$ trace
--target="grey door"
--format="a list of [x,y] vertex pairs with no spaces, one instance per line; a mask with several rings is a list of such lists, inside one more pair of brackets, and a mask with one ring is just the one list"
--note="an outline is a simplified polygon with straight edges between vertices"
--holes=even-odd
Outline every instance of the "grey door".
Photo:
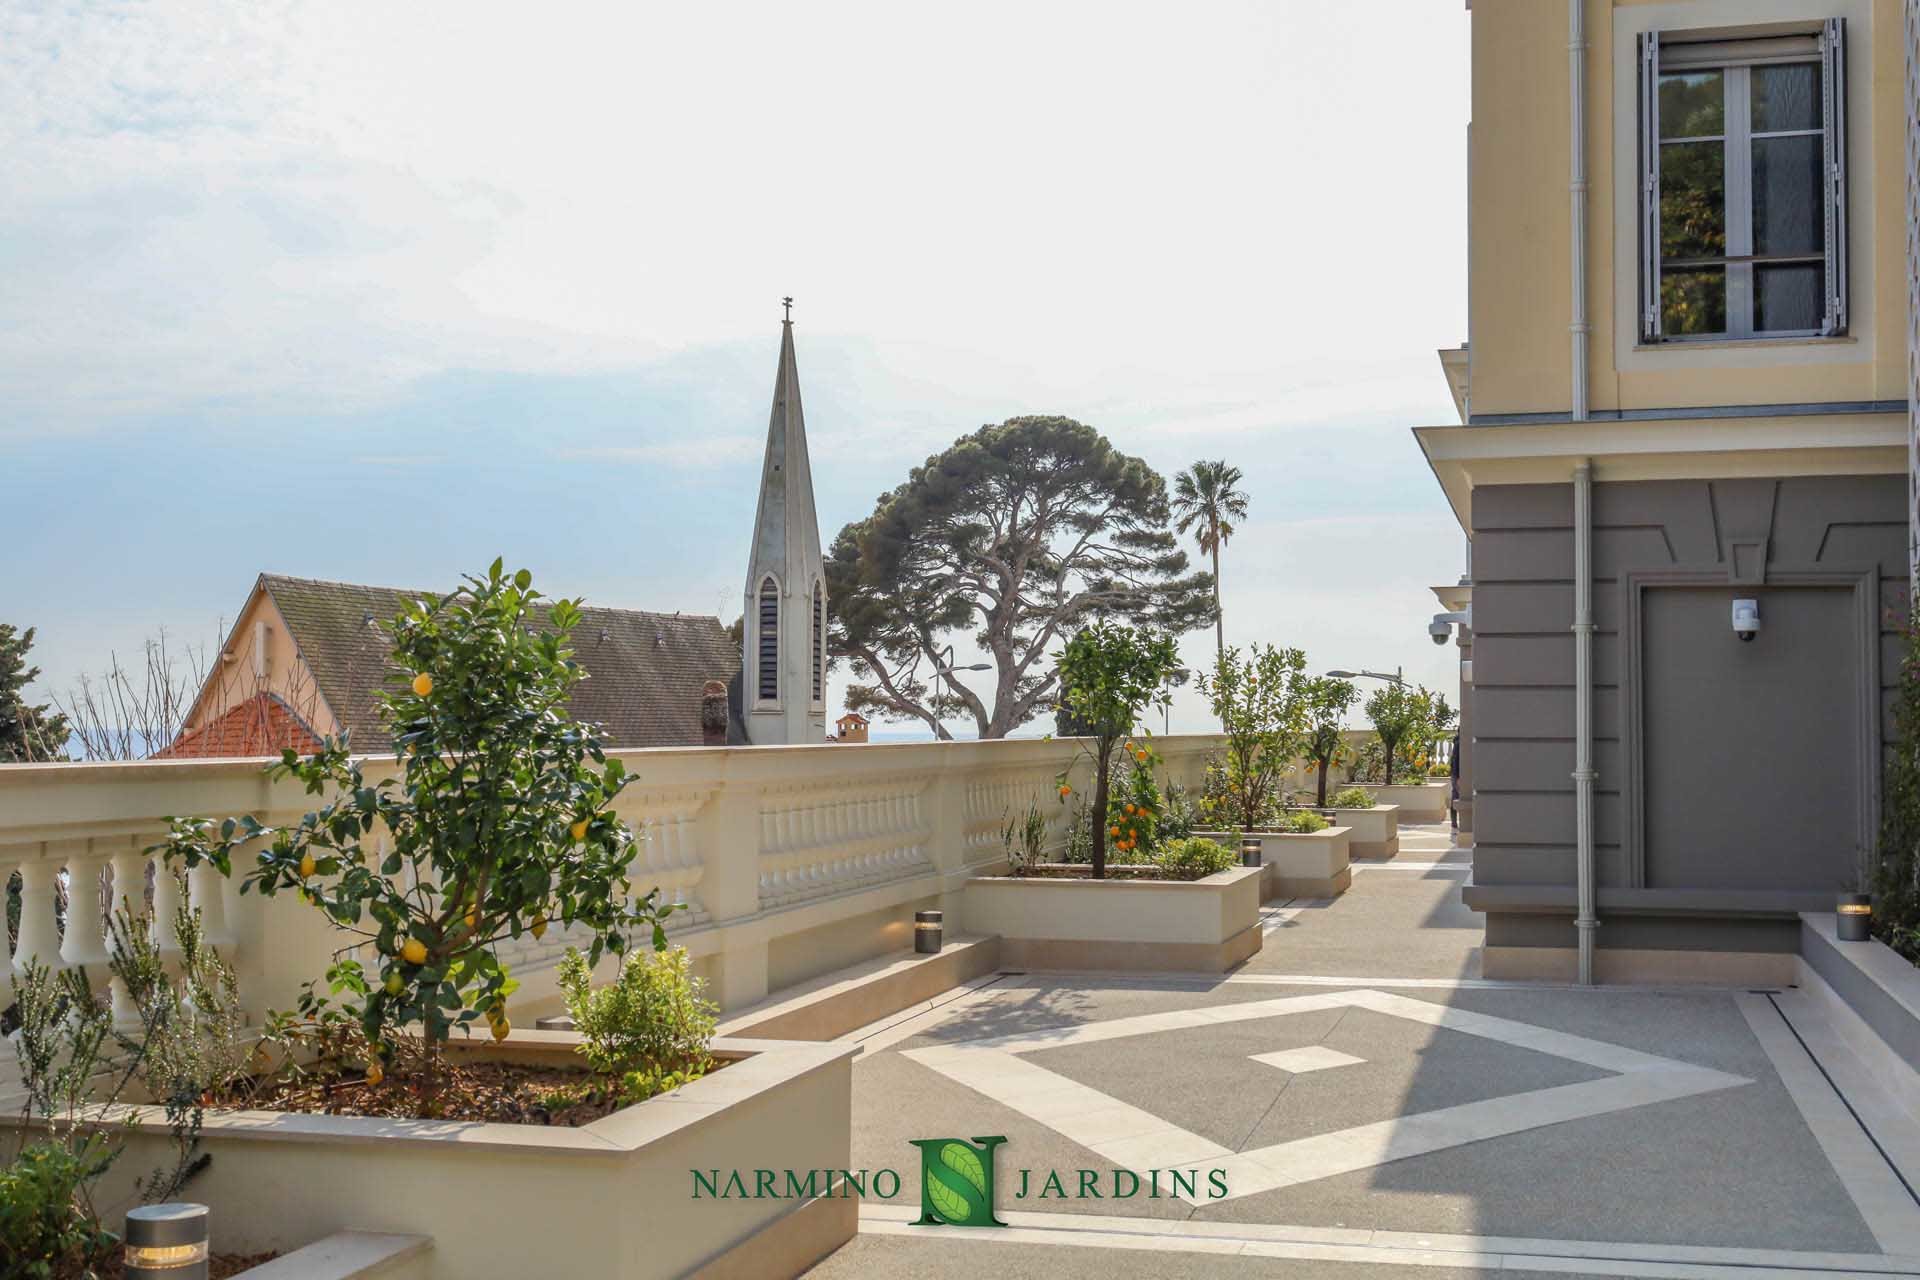
[[[1859,683],[1862,677],[1851,588],[1710,588],[1649,587],[1643,596],[1641,658],[1645,869],[1649,887],[1775,890],[1832,890],[1845,886],[1855,866],[1861,787]],[[1760,603],[1763,627],[1752,642],[1739,641],[1729,626],[1731,600],[1752,597]]]

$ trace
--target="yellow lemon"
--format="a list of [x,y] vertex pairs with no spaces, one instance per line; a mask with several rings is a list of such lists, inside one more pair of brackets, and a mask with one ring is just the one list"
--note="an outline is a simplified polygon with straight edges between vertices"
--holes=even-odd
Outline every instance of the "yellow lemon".
[[478,928],[479,920],[477,909],[470,909],[463,920],[467,929],[470,933]]
[[399,973],[395,972],[388,975],[385,981],[384,988],[390,996],[399,996],[404,989],[404,981]]
[[366,1083],[372,1086],[378,1086],[384,1078],[384,1072],[380,1064],[376,1061],[368,1064],[365,1075]]
[[538,940],[543,936],[547,926],[547,918],[542,914],[537,914],[531,922],[530,931],[533,937]]
[[570,830],[573,841],[577,843],[585,840],[589,823],[583,818],[573,823]]
[[511,1027],[509,1021],[505,1016],[501,1016],[492,1023],[492,1032],[494,1039],[498,1041],[506,1039],[510,1033]]
[[413,680],[411,686],[416,696],[423,698],[430,696],[434,687],[434,681],[429,674],[423,672],[416,675]]
[[302,855],[299,865],[299,874],[302,879],[312,878],[316,870],[316,861],[310,852]]
[[407,964],[418,966],[424,964],[427,958],[427,949],[425,944],[416,939],[410,938],[403,944],[400,955]]

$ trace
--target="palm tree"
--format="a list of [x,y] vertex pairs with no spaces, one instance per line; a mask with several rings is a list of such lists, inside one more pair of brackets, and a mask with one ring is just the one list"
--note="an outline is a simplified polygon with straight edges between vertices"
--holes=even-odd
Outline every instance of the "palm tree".
[[1232,521],[1245,519],[1248,508],[1248,496],[1237,487],[1243,477],[1242,471],[1223,460],[1197,462],[1175,476],[1172,511],[1179,533],[1196,530],[1196,539],[1201,550],[1212,558],[1217,647],[1220,655],[1224,656],[1224,632],[1220,601],[1220,550],[1235,532]]

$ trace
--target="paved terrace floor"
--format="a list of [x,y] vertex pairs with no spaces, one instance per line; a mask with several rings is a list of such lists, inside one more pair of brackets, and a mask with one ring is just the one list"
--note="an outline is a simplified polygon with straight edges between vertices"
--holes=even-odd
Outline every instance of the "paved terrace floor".
[[[1739,1277],[1920,1274],[1920,1128],[1876,1091],[1798,995],[1717,989],[1571,988],[1480,980],[1479,919],[1458,900],[1469,856],[1439,827],[1409,829],[1394,862],[1357,865],[1351,889],[1336,901],[1271,904],[1263,951],[1230,976],[1003,975],[914,1017],[865,1033],[854,1081],[854,1167],[899,1169],[901,1196],[863,1202],[860,1236],[810,1273],[814,1276],[1313,1277],[1548,1275]],[[917,1138],[1007,1135],[996,1168],[1002,1230],[920,1227]],[[1040,1197],[1046,1171],[1098,1170],[1104,1185],[1115,1168],[1224,1170],[1227,1196]]]

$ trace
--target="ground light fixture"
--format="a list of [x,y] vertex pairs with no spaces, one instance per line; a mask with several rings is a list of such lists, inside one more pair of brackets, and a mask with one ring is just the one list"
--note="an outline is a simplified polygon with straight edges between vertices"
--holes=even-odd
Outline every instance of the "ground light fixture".
[[939,910],[921,910],[915,912],[915,952],[921,954],[939,954],[943,944],[943,912]]
[[1250,835],[1244,835],[1240,844],[1241,865],[1248,868],[1259,867],[1263,864],[1263,841],[1261,837]]
[[1836,935],[1839,941],[1864,942],[1869,940],[1872,916],[1869,896],[1865,894],[1844,894],[1839,897],[1836,907]]
[[124,1274],[128,1280],[206,1280],[209,1274],[208,1207],[191,1203],[165,1203],[137,1207],[126,1213]]

